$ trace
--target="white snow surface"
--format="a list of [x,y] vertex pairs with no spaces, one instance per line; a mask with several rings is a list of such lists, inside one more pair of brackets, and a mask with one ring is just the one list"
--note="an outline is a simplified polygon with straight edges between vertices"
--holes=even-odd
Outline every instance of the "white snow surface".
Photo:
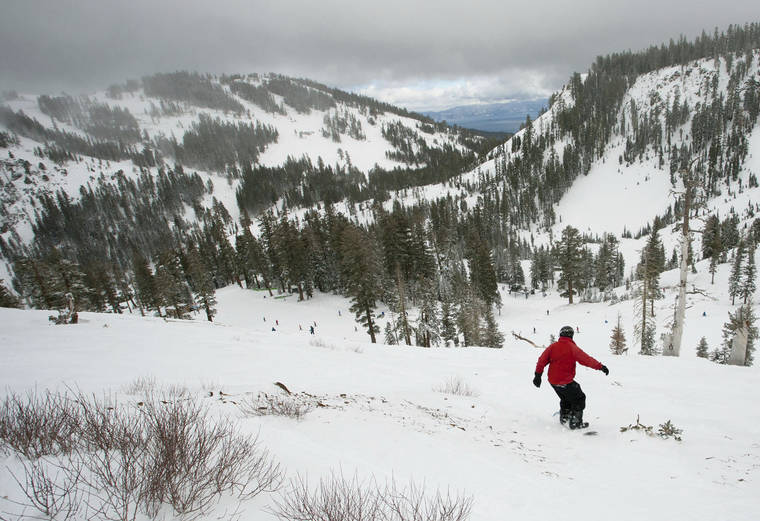
[[[695,344],[705,335],[712,350],[720,345],[722,325],[731,306],[725,291],[729,265],[721,265],[713,286],[705,263],[698,264],[699,273],[688,281],[710,295],[689,294],[682,357],[639,357],[632,335],[633,311],[632,302],[569,305],[553,293],[545,297],[502,294],[504,305],[496,321],[507,337],[503,349],[402,347],[372,344],[348,310],[347,299],[322,293],[302,303],[293,296],[272,299],[266,292],[230,287],[218,291],[219,311],[216,321],[178,321],[130,315],[82,313],[80,325],[51,326],[47,312],[0,309],[0,377],[6,392],[72,387],[97,394],[109,392],[127,402],[140,399],[125,390],[139,379],[155,379],[156,386],[181,386],[237,420],[240,431],[254,433],[291,476],[307,476],[312,485],[333,472],[417,485],[473,496],[472,521],[533,520],[556,518],[591,521],[652,519],[755,520],[760,507],[760,411],[756,403],[758,368],[721,366],[695,357]],[[509,334],[513,330],[545,346],[565,323],[577,327],[576,343],[611,369],[609,377],[579,365],[576,377],[587,395],[586,417],[597,436],[567,431],[557,420],[558,398],[546,382],[537,390],[531,383],[539,351]],[[327,407],[315,408],[300,420],[272,416],[243,417],[231,401],[262,391],[276,393],[274,382],[283,382],[292,392],[316,395]],[[669,420],[683,431],[683,442],[647,436],[637,431],[619,432],[638,420],[655,428]],[[240,521],[276,519],[269,511],[278,494],[265,494],[244,505]],[[16,456],[4,456],[0,468],[0,498],[21,499],[9,472],[21,470]],[[617,313],[621,313],[630,355],[612,356],[607,348]],[[670,289],[656,307],[659,334],[672,314],[674,290]],[[437,391],[454,378],[473,390],[470,397]],[[665,288],[676,285],[676,270],[662,275]],[[316,335],[309,335],[308,326],[316,322]],[[217,390],[229,394],[223,404]]]
[[559,235],[565,226],[571,225],[583,232],[599,234],[612,233],[618,236],[626,229],[635,233],[645,223],[654,216],[663,215],[674,200],[669,173],[657,167],[654,160],[644,163],[635,163],[624,168],[609,159],[623,153],[624,145],[613,148],[606,156],[608,161],[595,161],[588,175],[578,177],[555,208],[558,220],[554,232]]

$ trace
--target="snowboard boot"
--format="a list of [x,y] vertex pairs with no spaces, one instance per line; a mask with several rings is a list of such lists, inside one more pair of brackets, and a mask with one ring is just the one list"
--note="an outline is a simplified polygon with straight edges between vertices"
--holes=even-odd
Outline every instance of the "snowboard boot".
[[569,409],[560,409],[560,413],[559,420],[562,425],[566,425],[568,422],[571,416],[571,410]]
[[573,411],[570,416],[569,421],[569,428],[573,430],[587,428],[589,425],[589,423],[583,421],[583,411]]

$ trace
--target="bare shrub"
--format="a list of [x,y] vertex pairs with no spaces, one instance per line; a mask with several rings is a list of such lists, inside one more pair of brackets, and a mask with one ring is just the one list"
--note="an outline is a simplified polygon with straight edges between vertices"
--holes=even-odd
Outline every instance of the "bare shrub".
[[383,501],[385,510],[389,513],[387,519],[394,521],[463,521],[469,518],[472,505],[472,498],[459,495],[452,496],[448,491],[444,496],[439,490],[431,496],[427,496],[424,488],[411,484],[407,489],[398,489],[393,481],[383,492]]
[[133,396],[139,395],[143,396],[153,393],[157,387],[156,379],[152,376],[143,376],[134,380],[129,384],[125,386],[124,390],[125,394]]
[[238,404],[241,411],[247,416],[259,415],[257,416],[270,415],[284,416],[300,420],[302,417],[313,409],[313,405],[308,401],[303,400],[297,395],[289,395],[260,393],[254,398],[248,395]]
[[[212,418],[209,406],[197,399],[176,397],[187,391],[172,390],[173,396],[152,396],[136,405],[121,404],[107,397],[101,399],[80,394],[74,398],[48,393],[42,402],[35,394],[24,399],[10,396],[3,409],[3,429],[14,442],[8,445],[30,461],[23,460],[24,477],[16,480],[28,501],[17,505],[35,509],[48,518],[68,518],[83,502],[96,519],[131,521],[142,513],[154,518],[167,504],[183,519],[205,518],[222,494],[232,494],[241,502],[265,491],[276,491],[281,484],[282,471],[253,436],[238,434],[236,425],[225,419]],[[65,451],[60,443],[45,442],[58,457],[56,476],[50,474],[51,465],[35,460],[34,455],[48,450],[37,449],[43,444],[34,436],[50,437],[47,428],[39,427],[20,434],[14,431],[40,403],[51,418],[65,413],[77,418]],[[31,439],[23,443],[14,441],[18,438]]]
[[320,479],[319,485],[312,491],[305,478],[299,477],[293,480],[287,492],[280,495],[271,512],[281,520],[290,521],[467,521],[471,511],[472,501],[471,497],[444,495],[437,492],[431,496],[426,495],[423,487],[418,487],[412,484],[407,488],[400,488],[392,481],[384,487],[379,487],[373,477],[362,483],[355,475],[350,481],[341,474],[332,473],[327,479]]
[[148,434],[138,415],[137,415],[126,406],[119,405],[114,398],[106,396],[100,399],[95,396],[88,397],[80,393],[77,402],[80,408],[80,419],[79,444],[80,450],[87,452],[98,451],[110,452],[115,450],[128,449],[138,445],[144,448],[148,442]]
[[451,377],[442,385],[434,388],[433,391],[460,396],[476,396],[477,394],[468,384],[458,377]]
[[97,518],[114,521],[132,521],[138,515],[144,480],[143,472],[144,466],[144,457],[147,451],[146,445],[139,443],[125,443],[112,449],[81,453],[85,470],[81,486],[91,494],[93,499],[86,504],[97,513]]
[[658,431],[655,433],[652,426],[648,426],[641,423],[639,415],[637,415],[636,425],[632,424],[628,426],[624,426],[620,428],[620,432],[624,432],[636,430],[643,432],[649,436],[658,436],[665,439],[673,437],[672,438],[677,441],[682,441],[681,433],[683,433],[682,429],[677,428],[670,420],[658,426]]
[[13,472],[9,473],[19,486],[27,499],[27,503],[11,501],[18,506],[25,507],[30,506],[44,515],[49,519],[56,519],[65,521],[75,516],[80,509],[82,502],[81,492],[77,487],[81,474],[81,465],[75,464],[64,468],[57,463],[42,458],[31,460],[20,459],[24,470],[24,479],[23,483]]
[[79,410],[67,394],[53,393],[49,391],[39,392],[35,389],[22,396],[12,393],[6,397],[0,409],[0,440],[5,449],[9,448],[30,459],[34,459],[44,456],[71,452],[76,441],[76,434],[79,429]]
[[321,479],[317,488],[312,491],[306,478],[300,476],[292,480],[288,491],[275,500],[272,512],[279,519],[289,521],[378,521],[386,519],[382,516],[382,502],[374,480],[367,483],[360,482],[356,476],[349,482],[341,475],[331,474],[329,478]]

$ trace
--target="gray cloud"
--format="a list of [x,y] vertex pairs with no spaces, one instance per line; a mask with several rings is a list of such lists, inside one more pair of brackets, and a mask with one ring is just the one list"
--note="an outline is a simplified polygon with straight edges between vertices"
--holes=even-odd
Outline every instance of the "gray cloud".
[[[729,0],[696,9],[690,0],[666,2],[647,0],[620,3],[607,0],[508,2],[501,0],[445,0],[425,1],[403,0],[217,0],[4,0],[0,13],[0,88],[43,93],[89,91],[146,74],[184,69],[206,72],[275,72],[312,78],[341,88],[379,93],[403,105],[403,90],[414,94],[408,101],[422,107],[424,86],[455,83],[483,89],[481,97],[495,98],[534,93],[542,95],[559,88],[573,71],[585,71],[597,55],[630,49],[637,50],[684,34],[690,39],[705,30],[753,21],[758,14],[754,0]],[[463,90],[467,96],[478,98],[478,92]]]

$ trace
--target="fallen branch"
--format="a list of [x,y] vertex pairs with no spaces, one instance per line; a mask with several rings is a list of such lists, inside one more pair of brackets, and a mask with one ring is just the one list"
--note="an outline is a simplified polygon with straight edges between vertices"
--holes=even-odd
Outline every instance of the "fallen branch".
[[719,300],[717,298],[710,295],[703,290],[698,288],[695,286],[693,286],[691,291],[688,291],[687,294],[699,294],[708,298],[714,301],[715,301]]
[[535,343],[531,340],[527,338],[521,336],[513,331],[512,330],[512,334],[516,339],[524,341],[530,344],[534,347],[540,349],[544,349],[544,346],[540,346]]
[[291,395],[292,394],[286,386],[282,383],[278,381],[273,385],[275,385],[284,391],[289,395]]

